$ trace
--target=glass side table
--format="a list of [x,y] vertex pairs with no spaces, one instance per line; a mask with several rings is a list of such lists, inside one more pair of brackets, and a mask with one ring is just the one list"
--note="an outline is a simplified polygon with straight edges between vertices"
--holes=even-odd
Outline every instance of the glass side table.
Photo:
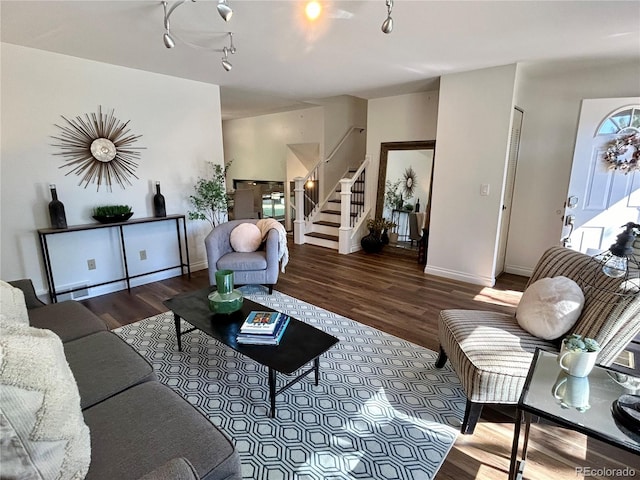
[[[559,367],[556,354],[537,349],[534,356],[517,408],[509,476],[510,480],[521,479],[525,466],[530,425],[532,416],[543,418],[564,427],[634,453],[640,453],[640,436],[629,430],[612,415],[612,404],[623,394],[640,394],[640,379],[616,372],[607,368],[596,366],[587,378],[570,377]],[[524,422],[524,439],[519,460],[521,428]]]

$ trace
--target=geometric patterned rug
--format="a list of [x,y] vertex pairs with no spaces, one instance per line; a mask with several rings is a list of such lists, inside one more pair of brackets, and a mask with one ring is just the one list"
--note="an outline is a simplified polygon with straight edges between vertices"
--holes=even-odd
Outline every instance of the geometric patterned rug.
[[271,296],[260,287],[242,287],[245,296],[256,302],[285,313],[338,337],[340,341],[320,358],[320,385],[315,387],[312,374],[276,398],[276,419],[268,416],[268,389],[266,368],[224,346],[200,331],[189,332],[182,337],[183,352],[178,352],[172,312],[167,312],[114,330],[152,364],[160,381],[172,388],[194,405],[233,440],[240,455],[244,479],[377,479],[433,479],[457,437],[466,401],[457,378],[448,365],[441,369],[434,368],[437,353],[276,291]]

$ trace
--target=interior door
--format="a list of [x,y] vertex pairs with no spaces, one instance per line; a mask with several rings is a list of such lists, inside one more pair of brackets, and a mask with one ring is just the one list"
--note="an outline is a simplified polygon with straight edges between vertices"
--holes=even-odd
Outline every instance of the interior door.
[[588,253],[604,250],[614,243],[617,235],[622,231],[621,226],[628,222],[638,222],[640,205],[640,172],[633,172],[626,174],[618,170],[608,169],[603,157],[608,145],[621,134],[637,131],[640,126],[640,97],[607,99],[583,99],[577,134],[570,180],[565,210],[565,224],[562,242],[567,246],[576,250]]
[[506,178],[503,199],[501,221],[498,252],[494,277],[496,277],[504,271],[506,252],[512,205],[519,148],[523,118],[523,111],[518,108],[514,108],[512,127],[510,137],[510,142]]

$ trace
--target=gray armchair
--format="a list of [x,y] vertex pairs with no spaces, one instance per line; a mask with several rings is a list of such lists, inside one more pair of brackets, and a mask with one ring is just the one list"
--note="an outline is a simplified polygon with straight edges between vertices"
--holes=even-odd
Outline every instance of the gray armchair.
[[266,241],[258,251],[245,253],[234,251],[230,243],[230,236],[233,229],[241,223],[257,223],[259,219],[244,219],[230,221],[217,226],[205,237],[205,246],[207,254],[209,275],[209,281],[211,285],[215,285],[215,271],[226,269],[234,271],[234,286],[253,284],[266,285],[269,289],[270,294],[273,290],[273,286],[277,283],[279,271],[279,242],[277,230],[273,229],[268,232]]

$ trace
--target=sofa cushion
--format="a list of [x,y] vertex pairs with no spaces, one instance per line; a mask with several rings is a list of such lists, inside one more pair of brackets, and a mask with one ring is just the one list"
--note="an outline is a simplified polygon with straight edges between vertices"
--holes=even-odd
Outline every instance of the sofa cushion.
[[0,462],[2,466],[2,478],[12,478],[46,480],[82,479],[87,472],[91,458],[89,431],[81,413],[78,389],[64,355],[63,346],[59,338],[51,331],[1,322],[2,334],[0,338],[0,403],[2,410],[0,417],[0,427],[2,442],[0,450]]
[[542,278],[529,285],[523,294],[516,310],[516,318],[520,326],[529,333],[542,339],[549,340],[561,337],[571,329],[581,314],[584,303],[584,294],[576,282],[563,276],[558,276],[551,278]]
[[235,252],[254,252],[259,248],[262,242],[262,237],[261,230],[254,223],[250,223],[242,223],[233,228],[230,235],[230,243]]
[[181,457],[187,458],[202,479],[222,479],[229,480],[241,478],[239,459],[231,441],[194,407],[172,390],[156,381],[152,381],[137,385],[84,411],[85,420],[92,432],[91,439],[92,449],[100,454],[93,457],[86,480],[138,479],[174,458]]
[[99,331],[106,331],[107,327],[103,321],[89,310],[83,305],[76,301],[71,300],[52,304],[46,306],[29,310],[28,313],[31,326],[37,327],[51,330],[60,337],[63,342],[76,339]]
[[29,324],[29,319],[23,291],[13,286],[6,282],[0,280],[0,321],[5,322],[8,324],[20,324],[26,326]]
[[137,480],[199,480],[197,473],[191,464],[184,458],[175,458]]
[[246,253],[234,252],[228,253],[220,258],[217,263],[216,266],[218,270],[225,269],[236,271],[244,271],[265,270],[267,267],[266,251],[257,251]]
[[137,384],[147,381],[156,379],[152,366],[121,338],[110,332],[99,332],[68,342],[64,344],[65,355],[77,382],[81,400],[81,408],[85,409]]

